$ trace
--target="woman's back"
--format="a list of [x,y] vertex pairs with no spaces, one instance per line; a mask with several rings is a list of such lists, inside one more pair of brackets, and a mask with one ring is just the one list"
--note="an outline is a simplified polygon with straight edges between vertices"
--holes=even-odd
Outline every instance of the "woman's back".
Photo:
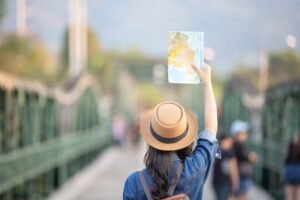
[[[202,199],[203,185],[207,178],[211,165],[212,165],[216,155],[218,155],[218,144],[213,134],[207,131],[200,132],[200,135],[196,147],[191,156],[186,157],[185,161],[183,162],[184,166],[180,179],[176,187],[174,194],[186,193],[190,199]],[[137,173],[138,172],[134,172],[128,177],[126,181],[123,195],[123,199],[128,199],[143,200],[147,199],[143,188]],[[169,183],[181,161],[178,156],[174,154],[171,161],[173,166],[169,176]],[[145,177],[147,183],[152,190],[155,189],[155,184],[153,183],[153,179],[147,169],[143,169],[142,171]]]

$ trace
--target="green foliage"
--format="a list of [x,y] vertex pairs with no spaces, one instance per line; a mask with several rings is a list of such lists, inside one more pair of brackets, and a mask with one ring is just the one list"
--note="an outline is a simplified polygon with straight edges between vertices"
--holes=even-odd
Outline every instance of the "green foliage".
[[[98,41],[94,32],[90,29],[88,29],[87,34],[87,64],[88,68],[96,68],[103,65],[103,58],[100,54],[101,50],[100,45]],[[63,36],[62,48],[61,57],[62,64],[64,67],[68,67],[69,65],[69,29],[66,29]]]
[[103,64],[103,56],[100,55],[101,51],[101,46],[99,42],[96,37],[95,33],[90,29],[88,29],[87,36],[87,56],[88,66],[91,67],[102,66]]
[[227,84],[229,84],[236,89],[240,91],[244,90],[245,91],[250,92],[254,92],[258,91],[259,86],[258,83],[258,76],[259,78],[258,70],[259,69],[247,66],[240,64],[242,65],[237,66],[235,70],[229,78],[229,79],[227,82]]
[[61,63],[61,67],[65,68],[66,69],[68,68],[69,56],[69,38],[68,31],[69,33],[68,29],[66,29],[63,34],[62,48],[61,51],[60,59]]
[[147,105],[154,105],[158,103],[163,100],[163,96],[164,97],[162,93],[157,86],[154,85],[149,83],[145,83],[140,85],[139,84],[138,91],[139,101],[142,102]]
[[[300,55],[295,52],[296,51],[287,51],[271,53],[269,56],[268,82],[268,87],[272,87],[282,83],[288,82],[296,80],[300,80]],[[252,90],[258,91],[259,86],[258,84],[259,76],[258,67],[254,68],[248,66],[242,65],[238,65],[230,78],[230,80],[234,86],[240,89],[246,89],[251,92]]]
[[119,54],[119,57],[125,60],[137,60],[146,59],[146,57],[142,51],[142,50],[137,47],[133,46],[133,47],[128,48],[126,52],[124,52],[121,54]]
[[300,55],[293,51],[283,51],[285,52],[272,53],[269,58],[270,67],[269,68],[269,85],[272,86],[285,82],[288,82],[294,80],[300,80]]
[[6,9],[5,5],[6,7],[5,3],[6,4],[5,0],[0,0],[0,24],[1,22],[4,17],[6,12],[5,7]]
[[41,44],[36,41],[29,38],[22,38],[12,35],[5,39],[3,43],[0,47],[0,56],[1,64],[0,69],[4,71],[24,77],[29,78],[44,80],[46,79],[46,81],[51,79],[54,73],[53,66],[51,66],[51,61],[45,49]]
[[[87,42],[87,71],[88,71],[93,74],[98,81],[100,83],[101,87],[105,93],[110,91],[112,90],[113,80],[113,73],[114,67],[112,63],[114,55],[112,55],[108,53],[102,52],[100,43],[99,42],[96,37],[95,33],[90,29],[88,29],[87,36],[88,37]],[[61,64],[62,68],[66,71],[68,71],[69,63],[69,37],[68,33],[69,31],[70,30],[66,29],[63,38],[61,56]]]
[[223,95],[223,81],[217,74],[213,73],[212,74],[212,80],[214,92],[217,103],[218,104],[220,103]]

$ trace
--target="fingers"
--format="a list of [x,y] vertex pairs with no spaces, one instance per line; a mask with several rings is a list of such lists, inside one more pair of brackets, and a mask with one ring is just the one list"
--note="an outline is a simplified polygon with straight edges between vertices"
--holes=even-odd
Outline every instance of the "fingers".
[[203,83],[205,85],[210,84],[211,82],[211,68],[208,64],[204,63],[204,66],[201,68],[200,68],[193,64],[191,64],[191,66],[195,72],[196,72],[200,79]]
[[209,64],[205,63],[204,62],[204,67],[202,68],[197,67],[196,65],[192,64],[191,65],[194,71],[198,73],[201,73],[202,71],[211,70],[211,66]]
[[204,64],[203,68],[200,68],[193,64],[191,64],[193,69],[196,71],[198,71],[201,70],[199,71],[204,70],[208,68],[211,69],[211,66],[209,64],[205,63]]
[[211,69],[211,66],[209,64],[205,63],[204,64],[204,68],[208,68]]
[[192,68],[196,71],[198,71],[198,67],[196,65],[192,64],[191,63]]
[[199,70],[201,69],[196,66],[197,65],[191,64],[192,67],[195,72],[200,76],[201,76],[202,72],[203,71]]

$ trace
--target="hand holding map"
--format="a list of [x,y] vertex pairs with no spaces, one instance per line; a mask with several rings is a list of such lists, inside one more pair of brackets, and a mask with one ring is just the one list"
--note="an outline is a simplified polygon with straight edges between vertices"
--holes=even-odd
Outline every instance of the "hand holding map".
[[201,82],[199,78],[193,69],[191,65],[195,65],[199,67],[203,67],[203,32],[193,32],[183,31],[179,32],[175,31],[169,31],[168,36],[168,79],[170,83],[185,83],[196,84]]
[[196,72],[203,83],[205,85],[207,85],[211,83],[211,68],[208,64],[204,63],[204,67],[202,68],[200,68],[196,66],[193,64],[192,63],[192,67],[194,70]]

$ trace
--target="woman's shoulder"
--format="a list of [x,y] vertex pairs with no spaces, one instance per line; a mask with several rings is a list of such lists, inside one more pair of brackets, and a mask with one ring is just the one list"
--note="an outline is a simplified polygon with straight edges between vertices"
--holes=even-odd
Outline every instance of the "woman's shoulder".
[[126,183],[129,184],[134,184],[132,183],[136,182],[136,180],[138,177],[138,171],[133,171],[135,172],[130,173],[128,177],[126,178],[125,185]]
[[146,169],[142,169],[142,170],[135,171],[130,174],[129,175],[126,180],[125,183],[125,184],[129,184],[130,185],[135,186],[139,184],[139,177],[138,173],[141,172],[145,175],[146,171]]
[[142,173],[145,174],[145,169],[137,171],[131,173],[127,178],[125,182],[124,187],[123,195],[128,196],[128,195],[135,196],[142,190],[143,190],[142,186],[141,186],[138,173],[140,172],[144,172]]

